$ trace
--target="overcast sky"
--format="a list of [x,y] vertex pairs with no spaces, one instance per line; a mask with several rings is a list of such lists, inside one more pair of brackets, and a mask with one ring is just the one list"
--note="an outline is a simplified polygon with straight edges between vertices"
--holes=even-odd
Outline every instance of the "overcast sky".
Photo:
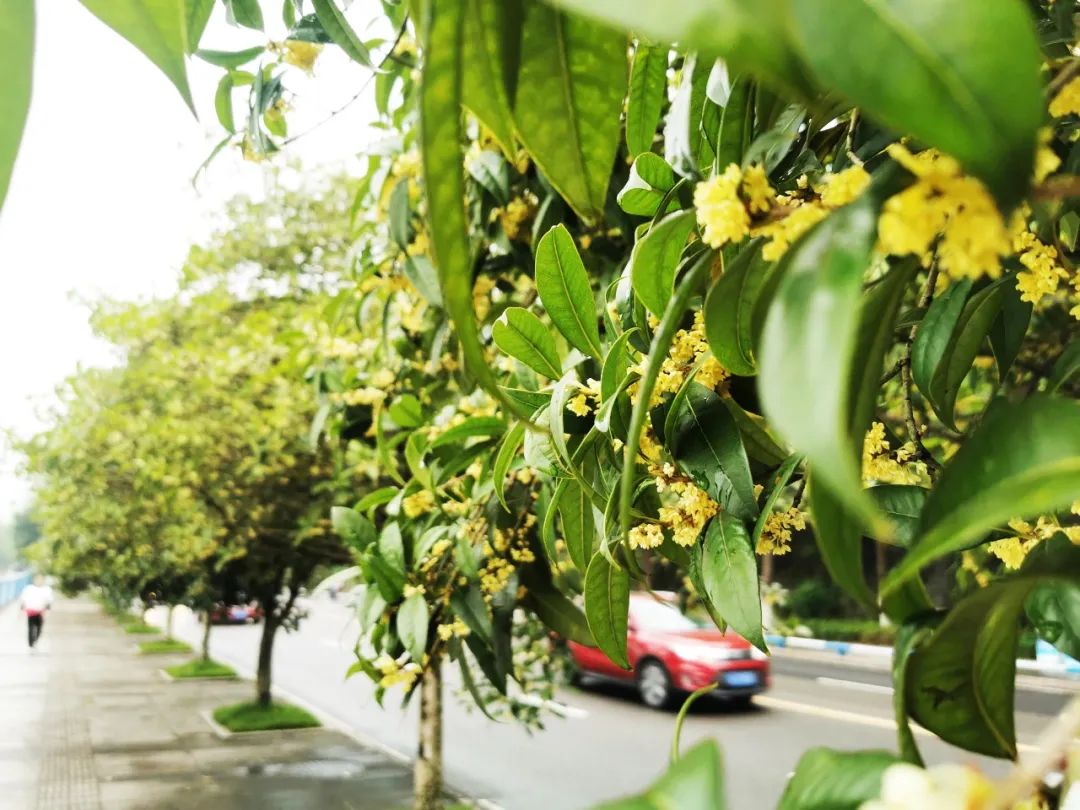
[[[220,155],[195,191],[190,178],[222,134],[211,106],[220,70],[194,59],[190,77],[201,120],[194,119],[171,84],[148,60],[72,0],[39,1],[33,95],[29,119],[6,203],[0,215],[0,429],[32,434],[56,384],[79,367],[112,363],[110,352],[90,336],[85,300],[103,296],[133,298],[169,293],[188,246],[207,233],[224,199],[240,191],[258,195],[268,178],[265,168],[244,162],[234,150]],[[313,82],[292,70],[285,85],[297,94],[289,120],[292,132],[305,131],[353,96],[369,74],[329,47],[318,62]],[[290,154],[312,169],[345,163],[373,139],[366,125],[374,115],[368,93],[362,100],[291,147]],[[203,37],[203,48],[238,49],[282,37],[281,21],[268,18],[268,34],[228,27],[219,8]],[[0,445],[0,522],[28,499],[27,484],[15,476],[16,457]],[[360,30],[374,15],[375,0],[356,0],[348,16]]]

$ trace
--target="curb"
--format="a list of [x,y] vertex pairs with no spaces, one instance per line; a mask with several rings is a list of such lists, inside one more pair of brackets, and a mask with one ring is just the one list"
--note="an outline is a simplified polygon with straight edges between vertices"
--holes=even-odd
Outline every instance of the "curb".
[[247,738],[253,735],[289,733],[319,731],[324,730],[326,726],[317,726],[294,728],[269,729],[235,732],[224,727],[214,719],[210,710],[201,710],[198,715],[207,722],[213,732],[219,739],[226,740],[235,737]]

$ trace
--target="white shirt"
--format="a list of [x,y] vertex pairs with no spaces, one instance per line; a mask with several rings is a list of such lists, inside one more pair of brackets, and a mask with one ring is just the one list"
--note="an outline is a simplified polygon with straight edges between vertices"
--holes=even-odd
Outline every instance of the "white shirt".
[[20,599],[20,605],[24,611],[36,613],[43,613],[51,607],[53,595],[51,587],[47,586],[38,586],[31,583],[23,589]]

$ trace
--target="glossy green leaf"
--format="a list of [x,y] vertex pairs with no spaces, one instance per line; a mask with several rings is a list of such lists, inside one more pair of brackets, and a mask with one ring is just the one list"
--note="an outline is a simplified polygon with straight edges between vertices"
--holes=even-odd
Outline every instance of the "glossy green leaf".
[[635,292],[644,305],[654,314],[658,316],[662,314],[673,292],[675,276],[679,260],[688,238],[696,223],[696,214],[692,209],[670,214],[654,224],[649,229],[634,245],[629,261],[632,283]]
[[1030,13],[1020,0],[960,0],[944,3],[906,0],[890,3],[866,0],[839,5],[829,0],[803,0],[789,5],[791,29],[807,62],[820,82],[845,96],[869,116],[899,132],[906,133],[955,157],[984,180],[1008,206],[1016,202],[1030,184],[1038,128],[1043,121],[1042,84],[1039,71],[1042,60]]
[[352,28],[334,0],[311,0],[314,11],[319,21],[332,40],[336,44],[353,60],[366,67],[372,67],[372,63],[368,49],[360,39]]
[[187,11],[186,18],[187,47],[190,54],[196,52],[207,24],[214,8],[216,0],[186,0],[186,7]]
[[903,547],[909,547],[916,537],[920,515],[929,493],[927,489],[913,485],[902,485],[885,484],[871,487],[867,491],[881,513],[891,521],[894,530],[890,538],[882,542],[891,542]]
[[711,521],[706,529],[701,560],[701,574],[707,598],[711,601],[716,610],[736,632],[763,652],[767,652],[762,627],[762,616],[756,558],[745,524],[729,512],[722,511]]
[[227,10],[229,20],[238,25],[260,31],[264,30],[264,23],[259,0],[223,0]]
[[187,77],[186,60],[188,41],[186,33],[187,11],[184,0],[160,0],[150,3],[139,0],[79,0],[88,10],[138,49],[164,73],[175,86],[190,109],[195,112]]
[[664,47],[655,47],[639,41],[635,51],[632,65],[626,116],[626,143],[632,157],[650,151],[655,137],[667,91],[668,48]]
[[496,496],[503,507],[506,511],[511,511],[506,501],[505,496],[506,477],[510,467],[523,441],[526,428],[523,422],[518,421],[514,426],[504,437],[497,452],[492,466],[493,484]]
[[1048,642],[1059,651],[1075,659],[1080,659],[1080,586],[1076,583],[1050,583],[1038,587],[1028,598],[1025,609],[1028,618],[1040,637]]
[[869,266],[876,236],[876,201],[866,193],[859,200],[827,217],[790,248],[781,261],[779,289],[766,317],[760,361],[759,390],[768,423],[808,459],[816,486],[829,490],[857,520],[869,526],[879,520],[869,499],[862,493],[859,452],[851,435],[851,413],[853,358],[856,352],[864,270]]
[[998,373],[999,384],[1005,382],[1008,372],[1019,353],[1030,322],[1033,309],[1033,304],[1021,300],[1019,291],[1014,282],[1006,282],[1002,292],[1001,309],[989,332],[990,343]]
[[215,110],[219,121],[224,129],[230,133],[235,133],[236,129],[234,119],[233,110],[232,93],[234,85],[232,75],[227,72],[219,82],[215,95]]
[[406,428],[416,428],[422,423],[423,419],[422,407],[418,399],[413,394],[402,394],[391,403],[388,409],[388,414],[399,427]]
[[1048,380],[1047,393],[1055,393],[1078,372],[1080,372],[1080,340],[1074,340],[1068,344],[1055,362]]
[[892,665],[894,715],[897,727],[897,739],[900,756],[905,761],[924,768],[924,763],[908,719],[905,696],[907,679],[907,667],[911,652],[929,636],[930,628],[919,624],[909,623],[897,628]]
[[748,75],[739,75],[734,80],[722,115],[717,147],[715,165],[720,172],[730,164],[741,165],[752,140],[755,108],[755,85]]
[[597,323],[595,301],[588,276],[572,237],[567,229],[560,223],[543,236],[536,248],[535,267],[535,282],[539,296],[553,323],[573,347],[600,360],[603,356]]
[[929,398],[935,372],[941,363],[972,288],[971,280],[963,279],[951,285],[932,302],[918,328],[912,345],[911,370],[914,383]]
[[406,569],[404,543],[399,525],[395,522],[388,522],[383,527],[379,535],[377,543],[379,556],[396,570],[403,573]]
[[391,486],[385,486],[372,491],[367,494],[357,502],[354,508],[357,512],[364,513],[390,502],[400,491],[399,487]]
[[[626,183],[617,195],[617,203],[627,213],[635,215],[653,217],[676,184],[677,180],[673,169],[664,159],[655,153],[644,152],[635,159]],[[665,214],[678,207],[678,200],[669,200]]]
[[712,740],[704,740],[680,756],[650,788],[640,795],[598,805],[592,810],[725,810],[727,804],[724,796],[723,775],[718,744]]
[[558,501],[558,508],[561,522],[563,539],[572,562],[579,571],[586,572],[594,551],[596,533],[593,520],[592,504],[587,494],[577,481],[569,480]]
[[224,51],[201,49],[197,50],[194,55],[206,62],[227,69],[233,69],[238,68],[254,60],[267,51],[262,45],[238,51]]
[[808,749],[800,759],[776,810],[858,810],[862,803],[878,797],[880,793],[882,776],[886,769],[899,761],[891,752],[871,750],[861,751],[839,751],[823,747]]
[[465,590],[455,589],[451,597],[450,604],[456,616],[485,644],[490,644],[493,636],[492,620],[487,605],[481,592],[478,587],[473,586]]
[[719,362],[733,374],[748,376],[756,374],[757,370],[753,347],[753,318],[757,299],[768,274],[768,268],[760,254],[760,242],[753,242],[740,252],[713,284],[707,296],[704,308],[705,330],[710,349]]
[[413,660],[418,663],[423,661],[428,637],[429,613],[428,605],[422,593],[413,593],[403,601],[397,612],[396,625],[397,633],[403,644]]
[[627,638],[630,580],[628,572],[611,564],[603,554],[596,553],[587,567],[584,589],[584,601],[585,613],[590,631],[598,647],[617,665],[625,669],[631,668],[627,656]]
[[533,2],[527,6],[521,49],[520,73],[514,113],[519,138],[551,184],[579,215],[593,221],[602,218],[610,176],[620,138],[622,106],[628,83],[627,37],[579,16],[563,14],[543,3]]
[[754,520],[758,513],[749,463],[738,427],[719,397],[707,388],[695,382],[689,385],[685,396],[673,417],[674,432],[665,438],[673,456],[682,469],[728,513],[745,520]]
[[992,528],[1018,516],[1024,517],[1052,512],[1072,502],[1080,490],[1080,402],[1036,395],[1021,403],[1005,403],[989,414],[950,460],[923,507],[918,539],[882,584],[882,593],[890,592],[925,565],[941,556],[973,546]]
[[519,3],[502,0],[466,0],[464,39],[468,46],[463,54],[462,102],[490,131],[509,161],[516,157],[512,104],[508,92],[506,71],[511,70],[509,63],[520,46],[521,26]]
[[562,374],[559,353],[549,327],[545,326],[535,314],[521,307],[509,307],[492,326],[492,338],[500,350],[547,378],[555,380],[560,378]]
[[484,416],[478,416],[469,418],[437,435],[431,442],[428,448],[432,450],[449,445],[461,443],[473,438],[488,438],[501,436],[507,427],[504,420],[498,417]]
[[4,75],[3,86],[0,90],[0,209],[2,209],[25,126],[31,95],[35,30],[34,0],[10,0],[5,6],[3,16],[0,20],[0,75]]
[[770,467],[779,465],[788,457],[789,453],[768,430],[764,418],[745,410],[729,396],[720,398],[738,426],[748,455],[753,460]]
[[957,603],[925,643],[917,647],[908,658],[905,704],[911,717],[946,741],[966,750],[995,757],[1016,758],[1016,744],[1013,712],[1019,620],[1025,601],[1036,586],[1053,580],[1080,581],[1080,549],[1060,534],[1032,549],[1019,572],[978,589]]
[[462,26],[465,9],[463,0],[440,0],[437,4],[428,0],[424,3],[426,18],[422,27],[424,60],[420,85],[420,138],[431,244],[445,308],[454,325],[467,368],[479,384],[515,414],[522,415],[525,411],[503,394],[488,363],[480,338],[473,305],[472,255],[468,240],[463,201],[465,197],[462,150],[461,91]]
[[765,491],[765,499],[762,504],[751,534],[751,547],[755,549],[763,532],[767,519],[772,512],[778,499],[788,484],[793,473],[804,458],[799,454],[791,454],[767,479]]
[[522,583],[526,589],[525,603],[547,627],[566,639],[588,646],[595,646],[584,614],[577,606],[554,586],[547,561],[543,561],[521,569]]
[[351,547],[361,552],[376,541],[375,526],[366,518],[357,511],[347,507],[335,506],[331,510],[331,520],[334,531]]

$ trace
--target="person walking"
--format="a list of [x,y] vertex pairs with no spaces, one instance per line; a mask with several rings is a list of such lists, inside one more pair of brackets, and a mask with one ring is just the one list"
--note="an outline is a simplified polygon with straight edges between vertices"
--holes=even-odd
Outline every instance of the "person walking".
[[53,596],[51,587],[45,584],[42,577],[39,575],[34,578],[33,582],[25,587],[20,596],[20,606],[27,617],[29,646],[33,650],[42,632],[45,613],[51,608]]

